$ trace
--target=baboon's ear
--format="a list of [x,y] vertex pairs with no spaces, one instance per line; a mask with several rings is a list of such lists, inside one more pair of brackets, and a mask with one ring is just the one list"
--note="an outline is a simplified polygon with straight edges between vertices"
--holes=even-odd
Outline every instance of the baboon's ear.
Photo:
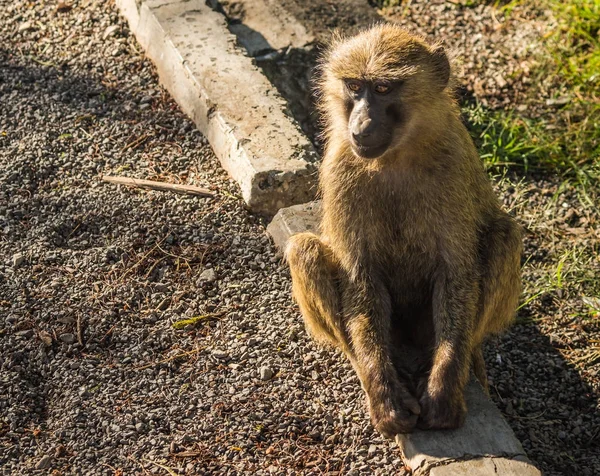
[[451,69],[449,61],[445,51],[442,45],[437,45],[431,48],[431,59],[434,72],[435,70],[436,80],[440,85],[442,90],[446,87],[449,81],[450,77]]

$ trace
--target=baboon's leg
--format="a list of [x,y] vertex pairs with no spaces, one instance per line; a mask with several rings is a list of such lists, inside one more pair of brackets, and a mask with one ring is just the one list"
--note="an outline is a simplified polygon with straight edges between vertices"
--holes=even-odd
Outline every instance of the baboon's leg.
[[351,282],[336,261],[329,247],[314,234],[302,233],[291,238],[286,251],[286,256],[291,270],[294,296],[298,303],[309,332],[318,340],[328,342],[342,349],[350,360],[366,393],[374,426],[386,436],[393,437],[398,433],[410,431],[415,425],[420,408],[418,402],[398,376],[392,361],[390,349],[390,318],[391,310],[389,294],[382,286],[373,284],[370,279],[363,279],[359,284]]
[[484,238],[482,281],[482,314],[478,326],[476,339],[481,342],[487,335],[497,333],[505,329],[514,319],[521,290],[521,270],[520,263],[522,251],[522,240],[520,228],[507,216],[498,219],[491,228]]
[[[469,365],[487,335],[502,331],[513,319],[520,291],[520,274],[521,236],[518,226],[507,216],[498,216],[483,236],[479,265],[474,267],[471,277],[441,273],[435,284],[434,297],[434,320],[436,328],[436,348],[432,369],[425,392],[421,399],[423,411],[423,426],[427,428],[455,428],[462,423],[466,410],[464,399],[464,387],[468,379]],[[480,382],[485,378],[485,367],[481,355],[481,365],[473,366]]]
[[477,379],[483,388],[485,393],[489,395],[489,386],[487,377],[485,360],[484,359],[481,345],[474,347],[472,354],[472,366],[474,374]]
[[348,355],[350,351],[349,340],[342,323],[341,315],[341,298],[339,290],[339,269],[331,251],[317,236],[311,233],[301,233],[291,237],[287,246],[285,255],[291,270],[293,295],[299,306],[309,333],[318,341],[329,343],[339,348]]

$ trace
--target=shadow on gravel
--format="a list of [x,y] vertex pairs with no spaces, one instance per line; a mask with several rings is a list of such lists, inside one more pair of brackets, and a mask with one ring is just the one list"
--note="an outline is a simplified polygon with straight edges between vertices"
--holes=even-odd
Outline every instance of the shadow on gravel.
[[523,445],[528,456],[548,475],[574,474],[579,471],[586,476],[596,474],[600,467],[598,452],[600,445],[600,415],[598,411],[598,393],[581,379],[580,372],[560,354],[559,346],[540,331],[535,323],[517,323],[505,335],[486,345],[485,354],[491,384],[490,389],[492,399],[501,410]]
[[311,140],[319,152],[323,151],[318,135],[319,131],[318,118],[315,106],[314,83],[312,79],[315,73],[315,69],[320,49],[316,47],[311,49],[292,48],[278,55],[273,59],[263,59],[257,58],[257,64],[287,102],[289,114],[299,123],[303,131]]
[[[87,121],[95,116],[101,117],[110,115],[112,119],[121,121],[139,118],[140,112],[149,109],[145,114],[152,113],[151,107],[152,97],[131,93],[131,88],[122,86],[117,79],[108,75],[101,81],[92,79],[92,75],[96,76],[103,73],[96,71],[88,76],[72,70],[68,64],[64,63],[59,65],[53,64],[35,66],[18,64],[7,51],[0,51],[0,86],[5,82],[17,83],[19,87],[11,94],[29,95],[37,99],[38,104],[40,99],[62,105],[81,113],[81,121]],[[0,88],[0,99],[2,96],[2,88]],[[10,94],[7,90],[4,94]]]

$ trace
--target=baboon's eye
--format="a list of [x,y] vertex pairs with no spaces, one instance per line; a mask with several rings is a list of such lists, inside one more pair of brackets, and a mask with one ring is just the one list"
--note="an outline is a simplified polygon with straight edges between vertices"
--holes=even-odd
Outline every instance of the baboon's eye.
[[362,88],[362,86],[360,82],[359,81],[351,80],[347,80],[346,82],[346,86],[350,91],[355,92],[359,92]]
[[379,84],[375,84],[374,89],[376,93],[380,94],[384,94],[388,93],[391,89],[390,85],[385,83],[377,83]]

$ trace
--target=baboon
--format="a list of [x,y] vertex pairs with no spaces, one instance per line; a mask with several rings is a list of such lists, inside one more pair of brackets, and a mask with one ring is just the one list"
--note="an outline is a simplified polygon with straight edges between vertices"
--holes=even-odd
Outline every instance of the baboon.
[[[306,232],[291,237],[286,249],[295,295],[308,330],[316,339],[336,345],[347,355],[364,389],[373,426],[388,438],[416,427],[428,429],[456,428],[463,424],[466,412],[464,393],[471,365],[482,386],[488,387],[481,347],[485,337],[505,329],[514,317],[520,291],[521,230],[501,208],[453,97],[451,65],[443,48],[406,32],[397,25],[377,25],[349,39],[337,37],[324,57],[318,89],[324,122],[325,151],[320,173],[322,212],[320,236]],[[417,349],[421,356],[416,373],[407,372],[401,348]]]

